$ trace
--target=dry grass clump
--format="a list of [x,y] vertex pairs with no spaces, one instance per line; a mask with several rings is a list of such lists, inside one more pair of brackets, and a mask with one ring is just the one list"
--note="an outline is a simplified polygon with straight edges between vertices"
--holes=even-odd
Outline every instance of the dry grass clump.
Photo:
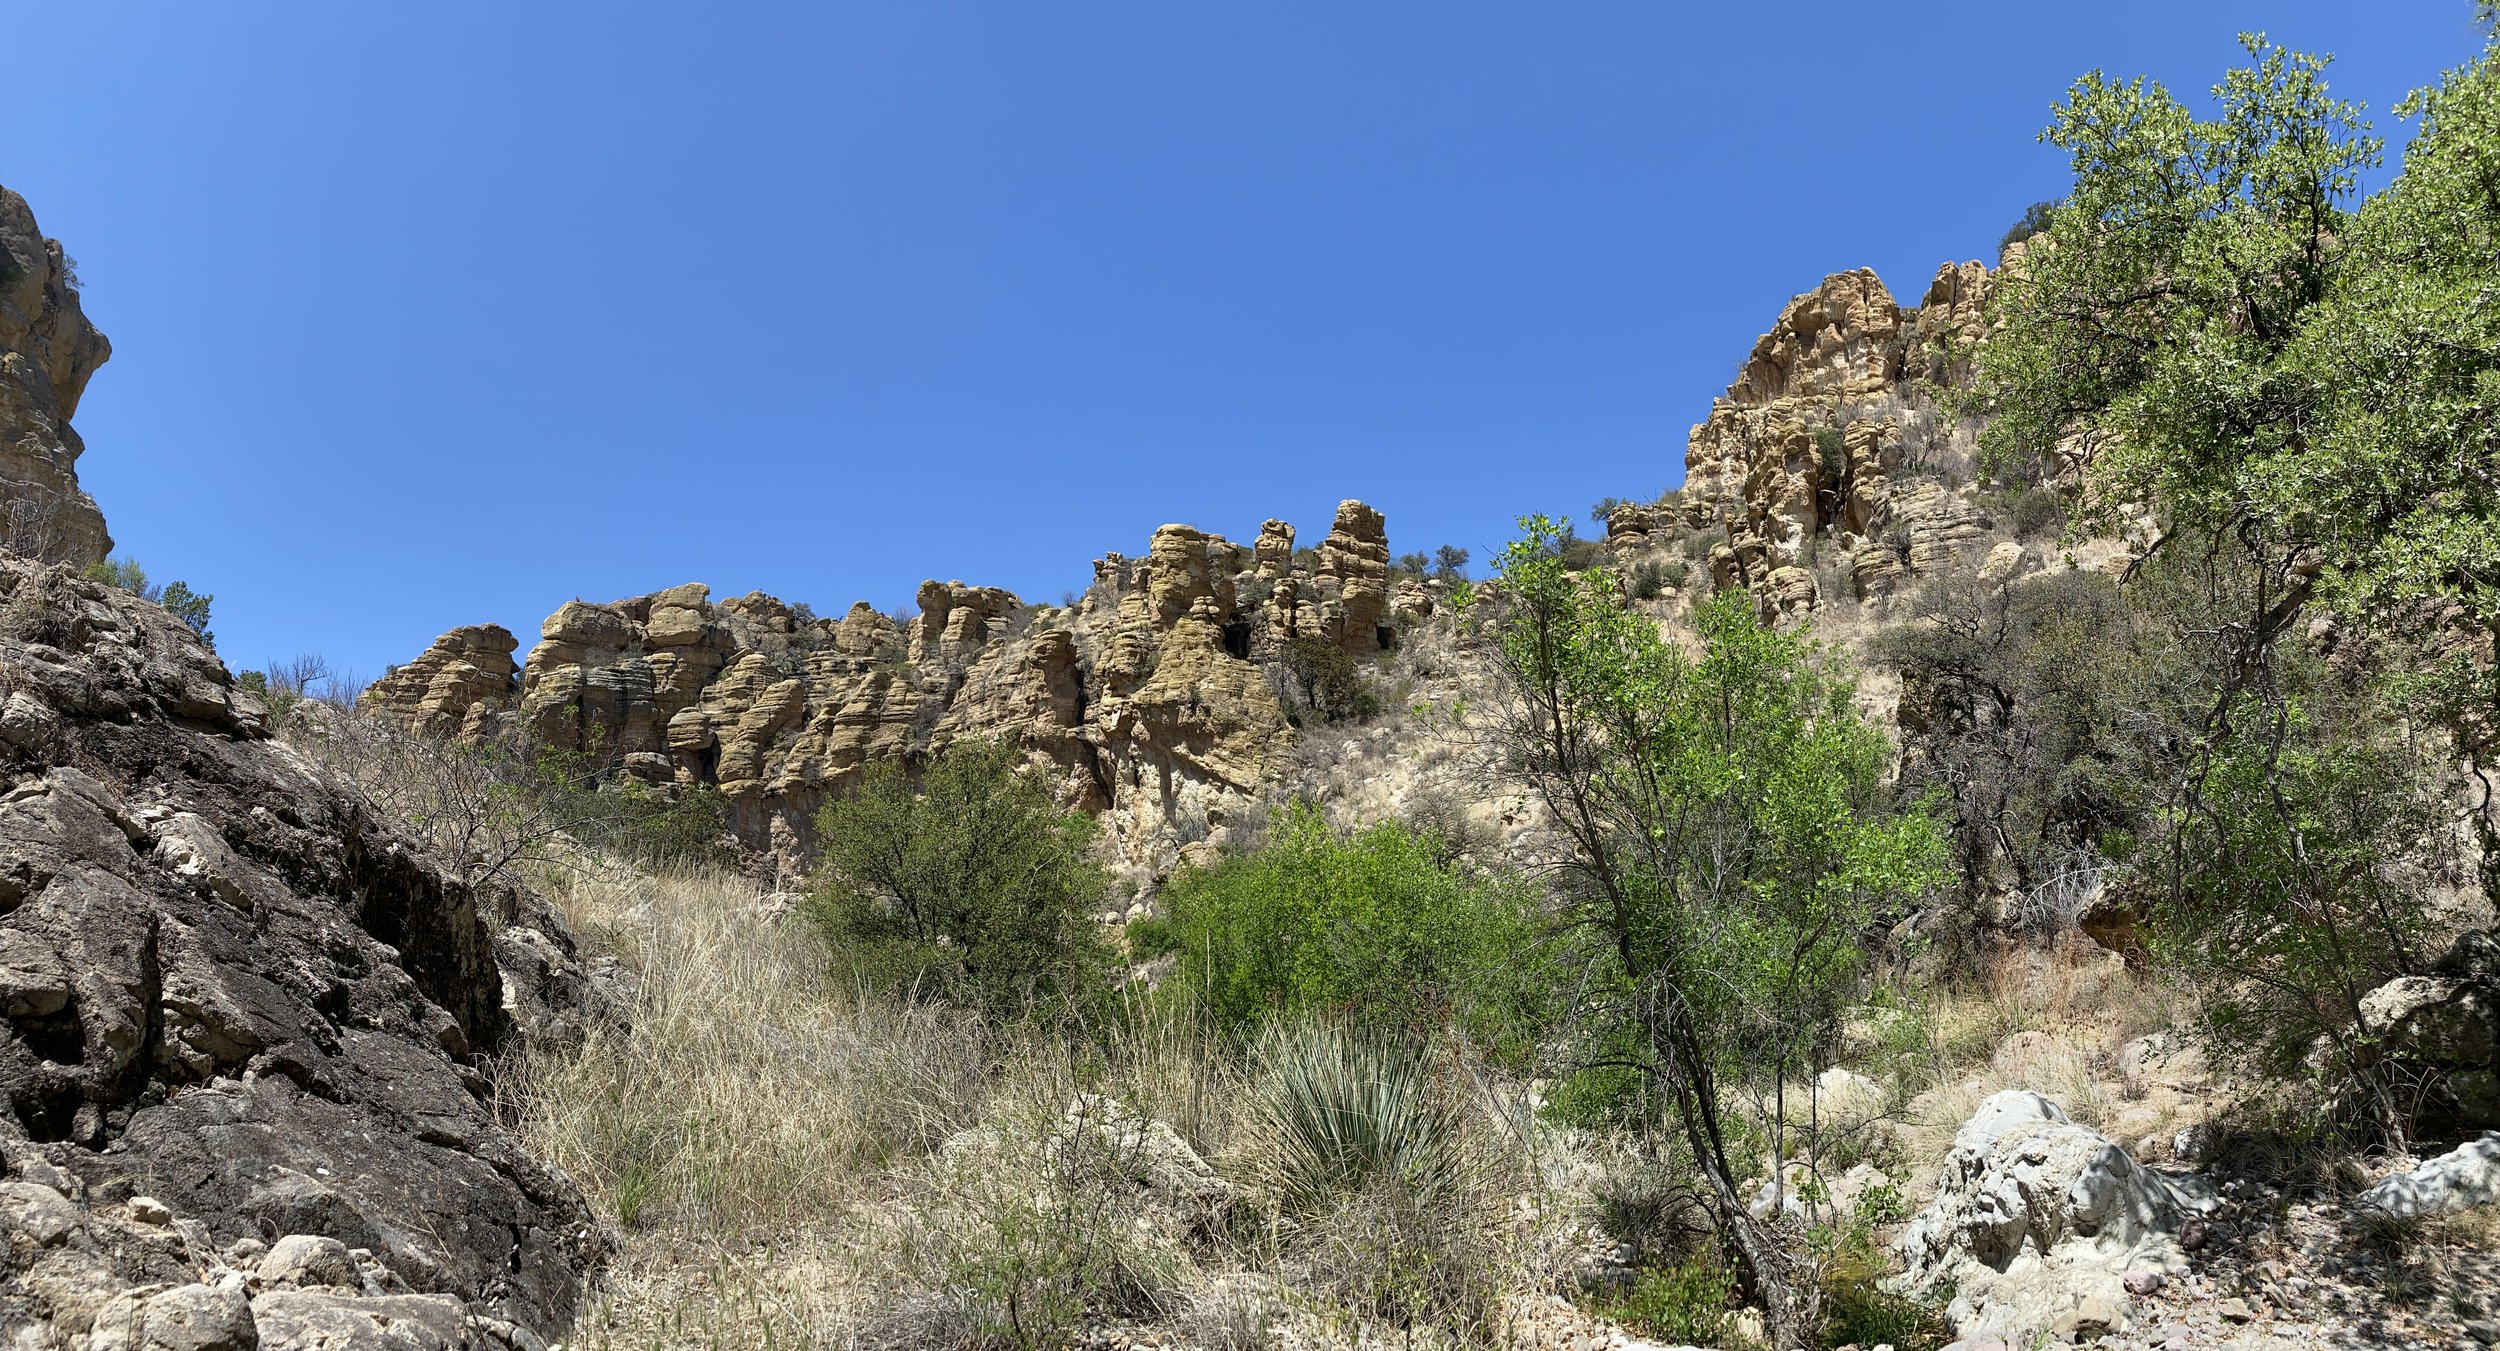
[[2128,969],[2117,957],[2077,933],[2046,947],[2009,945],[1981,959],[1972,978],[1942,982],[1927,990],[1923,1005],[1930,1038],[1921,1091],[1911,1103],[1898,1138],[1904,1153],[1924,1170],[1949,1151],[1952,1136],[1986,1097],[2008,1088],[2030,1089],[2050,1098],[2081,1124],[2120,1134],[2125,1144],[2170,1124],[2167,1100],[2147,1102],[2147,1086],[2130,1081],[2120,1062],[2122,1049],[2139,1038],[2189,1025],[2193,1011],[2181,986],[2157,974]]
[[635,983],[627,1030],[594,1032],[579,1054],[534,1066],[524,1080],[524,1114],[533,1147],[582,1182],[627,1228],[664,1227],[734,1242],[775,1234],[853,1201],[860,1175],[902,1155],[924,1152],[978,1117],[989,1050],[981,1023],[952,1010],[894,1002],[864,992],[830,967],[821,943],[772,914],[753,884],[726,872],[681,872],[659,879],[618,869],[573,870],[549,880],[550,892],[579,932],[607,937]]
[[673,871],[656,877],[611,866],[571,867],[542,881],[585,944],[618,957],[630,1008],[625,1030],[596,1030],[577,1053],[542,1057],[505,1075],[506,1090],[528,1146],[575,1176],[598,1208],[625,1229],[628,1243],[579,1334],[583,1347],[837,1346],[865,1258],[852,1216],[877,1194],[887,1164],[927,1151],[981,1114],[992,1048],[983,1024],[957,1012],[898,1003],[865,992],[833,968],[820,941],[784,919],[751,881],[720,871]]
[[[624,1232],[625,1247],[570,1343],[584,1347],[1059,1347],[1102,1325],[1177,1330],[1208,1346],[1260,1346],[1272,1324],[1449,1327],[1483,1336],[1505,1296],[1526,1287],[1534,1173],[1463,1056],[1402,1061],[1408,1110],[1357,1166],[1332,1169],[1323,1187],[1282,1186],[1273,1112],[1278,1056],[1230,1051],[1177,1011],[1146,1002],[1106,1029],[1001,1026],[964,1013],[863,990],[821,940],[742,878],[698,870],[646,875],[594,865],[545,882],[585,945],[616,956],[631,1016],[570,1053],[548,1052],[506,1075],[507,1104],[530,1148],[570,1172]],[[1364,1066],[1331,1091],[1378,1096]]]

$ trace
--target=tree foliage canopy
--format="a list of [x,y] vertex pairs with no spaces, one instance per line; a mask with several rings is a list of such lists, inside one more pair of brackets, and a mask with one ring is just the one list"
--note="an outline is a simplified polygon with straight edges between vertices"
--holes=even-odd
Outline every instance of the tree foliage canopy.
[[[1779,1345],[1799,1344],[1813,1318],[1808,1294],[1736,1192],[1753,1161],[1737,1142],[1756,1123],[1778,1154],[1786,1124],[1785,1083],[1829,1065],[1844,1008],[1866,994],[1871,952],[1908,904],[1942,881],[1945,851],[1937,829],[1921,812],[1895,810],[1882,783],[1890,746],[1856,711],[1853,684],[1801,635],[1765,628],[1744,592],[1720,596],[1697,608],[1698,654],[1667,641],[1654,621],[1626,607],[1605,569],[1574,570],[1563,524],[1533,516],[1498,560],[1491,634],[1511,695],[1493,737],[1512,773],[1531,787],[1571,849],[1558,880],[1568,917],[1592,935],[1590,1062],[1633,1071],[1660,1087],[1705,1178],[1720,1228],[1743,1257]],[[1767,1122],[1745,1122],[1734,1086],[1756,1087],[1771,1105]]]
[[1019,772],[1022,758],[1012,746],[969,740],[951,744],[928,766],[919,791],[892,761],[870,765],[857,791],[827,803],[817,822],[828,879],[810,899],[810,912],[866,971],[903,986],[1009,1014],[1053,998],[1087,999],[1105,986],[1109,956],[1096,917],[1109,895],[1109,878],[1091,856],[1092,820],[1056,808],[1040,782]]

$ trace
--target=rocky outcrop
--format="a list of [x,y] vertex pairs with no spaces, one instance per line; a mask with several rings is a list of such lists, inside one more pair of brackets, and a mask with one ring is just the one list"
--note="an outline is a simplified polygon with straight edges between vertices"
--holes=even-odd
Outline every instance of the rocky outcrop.
[[[1717,532],[1707,560],[1714,585],[1755,592],[1766,614],[1793,617],[1815,609],[1838,582],[1858,599],[1883,601],[1917,577],[1957,567],[1960,555],[1985,533],[1967,489],[1948,488],[1938,475],[1941,461],[1968,454],[1933,402],[1931,386],[1965,377],[1968,347],[1980,335],[1993,274],[1971,262],[1941,266],[1919,307],[1903,309],[1870,269],[1837,274],[1789,303],[1686,443],[1685,484],[1668,504],[1622,506],[1608,516],[1608,544],[1618,556],[1632,556],[1688,529]],[[1827,580],[1813,574],[1817,559],[1827,562]]]
[[1907,1294],[1951,1300],[1945,1316],[1959,1334],[1991,1333],[2019,1346],[2043,1337],[2077,1340],[2124,1330],[2130,1301],[2125,1280],[2131,1272],[2186,1273],[2187,1259],[2178,1237],[2186,1220],[2216,1204],[2199,1182],[2152,1172],[2101,1133],[2071,1121],[2053,1102],[2026,1090],[2010,1090],[1990,1096],[1957,1134],[1941,1170],[1936,1198],[1906,1226],[1894,1245],[1904,1269],[1897,1281]]
[[876,761],[915,761],[957,738],[1002,738],[1024,749],[1069,805],[1101,816],[1110,839],[1134,861],[1148,864],[1264,792],[1290,746],[1294,724],[1270,669],[1290,644],[1315,637],[1359,661],[1394,643],[1398,626],[1434,612],[1440,584],[1391,584],[1385,520],[1370,506],[1341,503],[1324,542],[1297,561],[1292,526],[1270,520],[1248,547],[1182,524],[1159,528],[1140,559],[1112,553],[1095,562],[1093,588],[1069,607],[1029,606],[1002,589],[931,580],[919,588],[916,613],[899,623],[862,601],[833,621],[760,593],[715,603],[699,583],[609,604],[571,601],[549,616],[514,680],[506,675],[510,636],[490,626],[456,630],[369,690],[360,708],[402,728],[467,737],[512,734],[598,758],[618,772],[658,785],[715,785],[728,801],[732,828],[749,847],[804,859],[818,807]]
[[0,186],[0,550],[77,567],[103,559],[112,547],[102,515],[78,482],[74,467],[84,447],[70,423],[89,379],[110,355],[110,343],[83,315],[67,257],[58,241],[44,238],[24,198]]
[[2500,1127],[2500,943],[2483,930],[2462,933],[2428,973],[2394,978],[2363,996],[2359,1005],[2364,1034],[2377,1055],[2395,1064],[2400,1080],[2418,1086],[2412,1096],[2414,1130],[2431,1138],[2450,1138]]
[[367,688],[360,701],[384,721],[437,736],[477,736],[493,730],[490,719],[510,705],[517,689],[516,637],[498,624],[461,627],[443,635],[417,659],[394,668]]
[[266,735],[266,712],[189,628],[160,608],[55,567],[2,559],[0,566],[0,1024],[0,1202],[18,1217],[0,1261],[0,1325],[45,1328],[65,1339],[142,1330],[128,1345],[173,1345],[144,1330],[214,1321],[234,1345],[296,1345],[271,1330],[315,1317],[302,1299],[277,1310],[239,1274],[260,1246],[299,1234],[363,1252],[359,1287],[323,1299],[426,1298],[459,1328],[506,1326],[553,1335],[567,1325],[602,1232],[573,1184],[520,1150],[497,1124],[486,1069],[516,1039],[481,898],[304,757]]

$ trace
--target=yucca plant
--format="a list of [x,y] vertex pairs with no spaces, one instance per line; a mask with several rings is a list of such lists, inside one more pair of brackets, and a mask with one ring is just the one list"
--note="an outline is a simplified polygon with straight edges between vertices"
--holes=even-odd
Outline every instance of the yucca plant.
[[1486,1166],[1461,1095],[1436,1081],[1423,1049],[1353,1031],[1329,1020],[1298,1020],[1273,1028],[1257,1044],[1256,1078],[1239,1151],[1240,1168],[1282,1215],[1301,1220],[1328,1213],[1355,1197],[1388,1189],[1419,1213],[1432,1214],[1471,1192]]
[[1503,1290],[1515,1288],[1521,1236],[1509,1224],[1519,1151],[1506,1148],[1461,1060],[1412,1043],[1363,1034],[1334,1021],[1294,1021],[1271,1028],[1256,1046],[1248,1098],[1232,1155],[1235,1173],[1254,1188],[1278,1220],[1278,1254],[1299,1287],[1324,1296],[1361,1320],[1380,1319],[1402,1328],[1433,1324],[1471,1344],[1490,1336]]

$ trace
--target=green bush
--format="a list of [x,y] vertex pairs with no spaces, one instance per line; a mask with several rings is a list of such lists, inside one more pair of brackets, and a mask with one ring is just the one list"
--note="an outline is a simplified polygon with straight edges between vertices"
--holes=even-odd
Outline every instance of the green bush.
[[627,780],[615,782],[595,791],[583,805],[581,832],[600,847],[649,867],[730,863],[726,799],[711,785],[698,785],[673,792]]
[[1879,1283],[1886,1270],[1884,1256],[1862,1232],[1824,1265],[1820,1289],[1823,1320],[1821,1344],[1828,1347],[1891,1345],[1902,1351],[1934,1351],[1945,1344],[1950,1335],[1939,1312],[1906,1297],[1884,1290]]
[[1308,801],[1289,807],[1256,850],[1180,874],[1164,889],[1170,924],[1152,937],[1179,954],[1179,982],[1230,1035],[1246,1036],[1270,1015],[1336,1011],[1371,1027],[1428,1029],[1451,1021],[1501,1053],[1524,1053],[1536,1000],[1538,925],[1534,904],[1523,891],[1503,882],[1477,878],[1440,857],[1444,839],[1390,822],[1341,836]]
[[1560,541],[1560,557],[1565,568],[1577,572],[1599,567],[1605,563],[1607,556],[1602,542],[1569,534]]
[[1718,1345],[1730,1333],[1737,1286],[1736,1271],[1715,1252],[1702,1252],[1675,1264],[1640,1269],[1628,1285],[1601,1291],[1593,1301],[1597,1311],[1647,1337],[1681,1344]]
[[1845,435],[1839,427],[1823,427],[1815,430],[1813,434],[1823,479],[1826,484],[1836,485],[1845,477],[1847,466]]
[[1358,719],[1376,714],[1382,705],[1377,693],[1362,676],[1349,655],[1322,635],[1303,633],[1286,640],[1279,663],[1288,684],[1288,713],[1324,722]]
[[835,947],[875,983],[964,1002],[1001,1016],[1026,1011],[1045,1001],[1090,1002],[1105,992],[1111,955],[1095,917],[1108,901],[1110,878],[1091,856],[1092,821],[1057,809],[1040,781],[1020,772],[1021,755],[1011,747],[980,740],[952,744],[928,767],[919,793],[892,762],[871,765],[857,791],[826,803],[817,824],[827,880],[810,896],[806,909]]
[[1680,590],[1689,578],[1689,564],[1681,559],[1660,560],[1648,559],[1635,564],[1628,574],[1627,581],[1633,599],[1645,601],[1655,600],[1670,589]]
[[2039,201],[2028,206],[2020,218],[2005,232],[2000,241],[2000,257],[2015,244],[2028,240],[2047,231],[2050,226],[2056,203],[2049,201]]
[[2063,527],[2066,514],[2066,500],[2053,489],[2035,486],[2021,490],[2014,495],[2008,505],[2008,517],[2018,536],[2029,538]]

